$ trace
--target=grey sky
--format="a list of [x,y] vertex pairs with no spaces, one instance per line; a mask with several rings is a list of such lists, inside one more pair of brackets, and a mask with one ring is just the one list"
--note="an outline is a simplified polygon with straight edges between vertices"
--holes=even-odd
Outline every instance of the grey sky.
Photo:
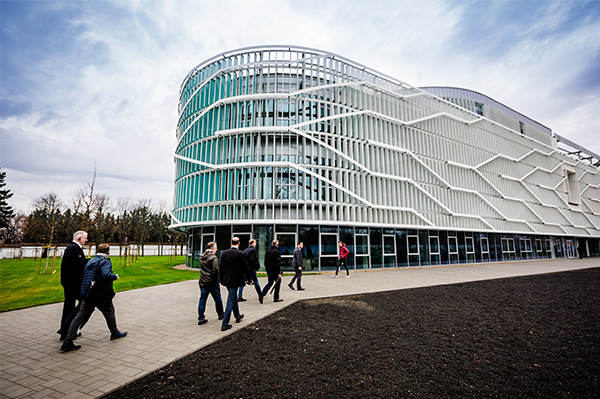
[[183,1],[4,1],[0,2],[1,28],[0,115],[0,165],[7,173],[7,186],[15,193],[9,204],[26,212],[35,197],[53,190],[67,203],[74,190],[90,182],[97,164],[96,191],[108,194],[114,203],[120,197],[172,202],[178,91],[185,75],[197,64],[219,53],[242,47],[265,44],[291,44],[331,51],[415,86],[456,86],[478,91],[524,114],[588,149],[600,154],[600,1],[589,1]]

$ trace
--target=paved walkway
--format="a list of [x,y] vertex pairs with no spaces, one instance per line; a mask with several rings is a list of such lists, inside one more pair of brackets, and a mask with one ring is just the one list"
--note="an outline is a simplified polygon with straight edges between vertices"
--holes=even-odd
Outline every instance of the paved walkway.
[[[62,304],[54,304],[0,314],[0,398],[95,398],[207,345],[301,299],[314,298],[466,282],[589,268],[600,267],[600,257],[581,260],[558,260],[468,265],[462,266],[401,269],[351,273],[351,278],[332,279],[332,274],[303,276],[304,292],[292,291],[285,285],[291,278],[285,276],[281,295],[283,302],[274,304],[271,298],[265,298],[265,303],[261,306],[252,287],[245,288],[246,301],[239,305],[246,318],[239,324],[233,323],[234,328],[223,334],[214,309],[212,299],[208,300],[207,309],[208,324],[197,326],[197,305],[199,290],[196,280],[118,293],[114,301],[119,328],[129,334],[122,340],[110,341],[108,331],[101,313],[95,312],[76,343],[83,345],[79,351],[64,353],[58,351],[61,344],[55,331],[61,314]],[[266,278],[261,278],[261,285],[266,284]]]

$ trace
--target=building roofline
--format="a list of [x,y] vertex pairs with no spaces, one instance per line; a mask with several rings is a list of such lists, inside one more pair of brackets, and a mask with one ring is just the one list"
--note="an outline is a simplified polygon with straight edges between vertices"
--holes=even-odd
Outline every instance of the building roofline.
[[[414,86],[384,73],[380,72],[365,65],[340,55],[332,52],[305,46],[289,45],[257,45],[234,49],[220,53],[200,63],[190,70],[183,80],[180,90],[181,91],[195,71],[199,70],[205,66],[222,58],[226,58],[233,55],[254,51],[266,51],[270,50],[291,51],[293,50],[310,52],[342,61],[375,76],[389,81],[394,84],[408,88],[431,96],[452,105],[456,105],[442,99],[441,97],[426,90],[430,88],[455,89],[471,92],[484,97],[497,104],[515,113],[549,131],[550,136],[566,144],[595,158],[600,161],[600,157],[591,151],[563,137],[556,134],[548,127],[488,96],[479,92],[464,88],[448,86],[430,86],[420,87]],[[589,162],[593,165],[599,167],[595,163]]]
[[474,93],[492,101],[493,102],[509,110],[546,129],[550,132],[550,135],[552,135],[552,129],[537,121],[512,108],[497,100],[487,95],[477,91],[465,88],[452,86],[423,86],[419,88],[426,91],[429,89],[451,89],[460,90],[468,92]]

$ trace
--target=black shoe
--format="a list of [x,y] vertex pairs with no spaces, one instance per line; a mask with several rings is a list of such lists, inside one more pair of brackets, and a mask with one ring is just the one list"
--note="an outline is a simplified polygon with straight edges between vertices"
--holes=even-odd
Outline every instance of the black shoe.
[[118,333],[111,334],[110,340],[114,340],[122,338],[126,336],[127,334],[127,332],[116,332]]
[[281,302],[284,300],[282,299],[277,298],[279,299],[274,299],[274,302]]
[[198,321],[198,325],[202,325],[207,323],[209,321],[206,319],[202,319],[204,320]]
[[68,341],[64,343],[63,343],[60,349],[60,350],[65,352],[68,351],[77,350],[81,348],[81,345],[74,345],[72,341]]
[[241,302],[248,301],[244,298],[238,298],[238,301]]
[[218,320],[223,320],[224,316],[225,315],[220,315],[219,317],[218,315]]
[[222,326],[221,331],[225,331],[231,329],[232,327],[232,325],[231,324],[227,324],[229,325]]
[[264,296],[262,295],[260,295],[259,298],[258,297],[260,303],[263,304],[263,302]]
[[241,313],[240,316],[236,318],[236,323],[242,322],[241,321],[244,317],[243,313],[242,315]]
[[291,285],[293,284],[288,284],[288,287],[293,290],[295,290],[295,288]]
[[300,291],[302,291],[306,290],[302,287],[301,287],[296,290]]
[[[66,339],[66,335],[61,335],[60,340],[60,341],[64,341]],[[74,340],[81,336],[81,332],[79,332],[76,334],[76,338],[75,336]]]

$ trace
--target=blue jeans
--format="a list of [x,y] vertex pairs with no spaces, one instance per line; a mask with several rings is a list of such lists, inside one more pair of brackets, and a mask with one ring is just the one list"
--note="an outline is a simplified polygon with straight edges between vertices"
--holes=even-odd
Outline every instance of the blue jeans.
[[[253,281],[255,290],[260,297],[261,294],[261,288],[258,281],[257,275],[257,271],[255,270],[251,270],[251,280]],[[243,298],[242,294],[244,289],[244,287],[240,287],[238,291],[238,297],[239,299]]]
[[227,304],[225,309],[224,316],[222,324],[222,327],[228,325],[231,318],[231,313],[233,312],[235,318],[238,319],[240,315],[239,310],[238,299],[237,295],[238,287],[230,287],[232,288],[227,288],[228,292]]
[[209,293],[215,301],[216,312],[220,318],[224,313],[223,308],[223,303],[221,298],[220,289],[219,283],[217,281],[213,286],[203,287],[200,288],[201,293],[198,308],[198,321],[203,321],[205,318],[205,313],[206,303]]

